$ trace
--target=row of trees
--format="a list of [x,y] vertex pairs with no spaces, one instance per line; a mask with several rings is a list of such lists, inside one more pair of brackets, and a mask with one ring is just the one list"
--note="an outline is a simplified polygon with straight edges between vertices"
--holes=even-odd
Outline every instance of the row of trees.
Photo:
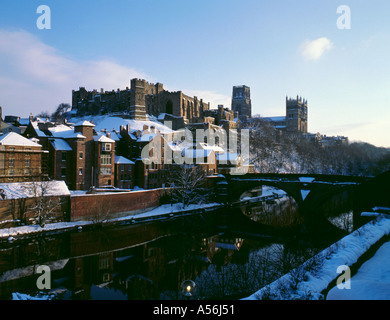
[[281,131],[273,128],[266,122],[259,119],[254,123],[247,124],[246,126],[250,131],[250,155],[255,167],[255,171],[265,173],[278,173],[331,174],[373,176],[390,169],[390,150],[383,148],[379,148],[367,143],[361,142],[356,142],[345,144],[335,144],[327,146],[321,146],[321,144],[299,134],[294,134]]

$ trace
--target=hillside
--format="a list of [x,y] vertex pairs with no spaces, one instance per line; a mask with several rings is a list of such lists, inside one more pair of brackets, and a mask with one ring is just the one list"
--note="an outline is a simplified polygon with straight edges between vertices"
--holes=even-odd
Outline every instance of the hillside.
[[389,149],[377,147],[364,142],[354,142],[346,144],[337,144],[326,146],[322,146],[318,143],[301,135],[288,133],[272,128],[266,121],[257,121],[256,124],[250,124],[246,126],[250,131],[250,151],[251,161],[254,165],[257,172],[266,173],[277,173],[330,174],[374,176],[390,169],[390,154]]

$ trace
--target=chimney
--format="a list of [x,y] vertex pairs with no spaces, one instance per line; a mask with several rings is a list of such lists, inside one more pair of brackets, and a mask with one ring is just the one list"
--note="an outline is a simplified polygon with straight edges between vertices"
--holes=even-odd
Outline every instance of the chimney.
[[106,137],[111,138],[111,134],[112,133],[108,132],[106,133]]
[[148,131],[149,128],[148,125],[144,124],[143,129],[143,131]]

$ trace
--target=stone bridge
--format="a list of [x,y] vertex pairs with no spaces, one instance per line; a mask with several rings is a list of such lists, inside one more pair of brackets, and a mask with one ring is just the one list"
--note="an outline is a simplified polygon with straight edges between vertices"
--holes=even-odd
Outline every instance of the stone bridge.
[[232,203],[239,200],[241,195],[245,192],[263,186],[271,186],[283,190],[296,201],[300,213],[304,218],[307,223],[311,223],[317,225],[323,225],[328,223],[325,217],[322,216],[319,209],[325,202],[333,196],[347,190],[354,190],[362,184],[369,182],[373,178],[357,176],[329,175],[313,174],[314,175],[298,174],[258,174],[237,175],[225,175],[226,184],[226,191],[228,202]]

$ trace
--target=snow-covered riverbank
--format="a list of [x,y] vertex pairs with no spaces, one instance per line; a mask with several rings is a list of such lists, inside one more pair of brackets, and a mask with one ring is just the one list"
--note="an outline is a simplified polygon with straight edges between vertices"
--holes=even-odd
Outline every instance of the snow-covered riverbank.
[[[383,237],[390,234],[390,217],[387,215],[380,215],[372,221],[368,223],[321,252],[301,266],[303,272],[306,266],[311,266],[314,260],[319,262],[318,267],[313,270],[301,273],[301,281],[297,283],[296,275],[301,272],[292,271],[243,300],[271,299],[278,300],[309,299],[316,300],[325,298],[321,293],[328,288],[329,284],[340,276],[337,269],[341,266],[346,266],[350,267],[358,261],[358,259]],[[383,265],[382,261],[389,261],[390,250],[388,246],[384,246],[383,250],[377,252],[378,256],[370,262],[370,269],[372,270],[372,263],[376,269],[377,273],[374,277],[376,280],[381,279],[386,279],[386,282],[390,283],[390,276],[388,270],[388,265]],[[371,283],[365,282],[365,290],[357,290],[354,292],[366,294],[360,298],[365,299],[370,296],[374,298],[378,296],[383,296],[383,286],[371,279]],[[340,289],[336,287],[331,293],[330,298],[342,298],[348,296],[339,294]],[[358,274],[351,281],[353,288],[355,279],[362,281],[362,275]],[[354,295],[354,299],[359,299],[359,295]],[[369,289],[366,285],[370,285]]]

